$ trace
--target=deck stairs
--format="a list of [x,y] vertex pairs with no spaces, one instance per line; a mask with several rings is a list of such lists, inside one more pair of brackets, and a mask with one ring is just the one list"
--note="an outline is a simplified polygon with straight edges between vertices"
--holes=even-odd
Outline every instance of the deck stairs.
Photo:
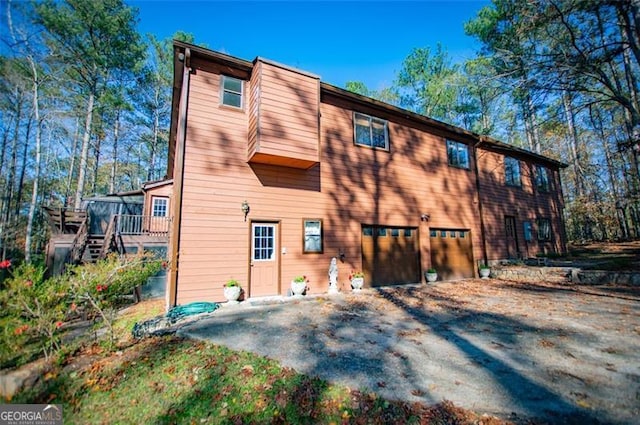
[[94,262],[98,260],[101,256],[102,251],[105,240],[105,235],[89,235],[88,238],[85,251],[81,261],[86,262]]

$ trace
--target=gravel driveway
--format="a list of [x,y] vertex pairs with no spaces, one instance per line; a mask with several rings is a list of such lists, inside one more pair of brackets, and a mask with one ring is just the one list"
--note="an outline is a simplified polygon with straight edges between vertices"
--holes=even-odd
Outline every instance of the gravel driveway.
[[462,407],[520,422],[533,417],[554,423],[637,423],[640,412],[640,288],[606,287],[573,287],[550,284],[471,279],[432,285],[389,287],[355,294],[315,297],[262,306],[226,306],[209,317],[184,326],[178,334],[264,355],[302,372],[355,388],[368,388],[388,398],[432,404],[446,399]]

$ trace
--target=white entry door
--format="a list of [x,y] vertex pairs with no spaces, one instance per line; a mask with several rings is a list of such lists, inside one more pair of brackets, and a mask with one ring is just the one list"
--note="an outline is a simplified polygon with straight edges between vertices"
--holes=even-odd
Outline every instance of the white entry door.
[[279,268],[278,235],[278,223],[270,223],[254,222],[252,225],[250,264],[251,281],[249,291],[249,297],[276,295],[279,294]]

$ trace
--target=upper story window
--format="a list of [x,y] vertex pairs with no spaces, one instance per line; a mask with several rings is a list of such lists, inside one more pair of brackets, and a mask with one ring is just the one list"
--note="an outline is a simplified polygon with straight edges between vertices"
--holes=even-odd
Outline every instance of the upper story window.
[[388,125],[387,121],[364,114],[354,112],[354,125],[355,143],[358,145],[367,146],[389,150]]
[[504,157],[505,179],[505,183],[510,186],[521,186],[521,178],[520,161],[514,158],[510,157]]
[[242,80],[228,76],[222,75],[221,82],[221,104],[238,108],[243,108],[243,89],[244,85]]
[[157,217],[166,217],[168,214],[168,198],[154,197],[152,199],[152,216]]
[[469,169],[469,154],[468,147],[466,144],[450,140],[447,140],[447,147],[448,165],[458,167],[460,168]]
[[535,181],[536,187],[539,191],[543,192],[547,192],[550,190],[549,173],[546,167],[540,165],[536,165]]

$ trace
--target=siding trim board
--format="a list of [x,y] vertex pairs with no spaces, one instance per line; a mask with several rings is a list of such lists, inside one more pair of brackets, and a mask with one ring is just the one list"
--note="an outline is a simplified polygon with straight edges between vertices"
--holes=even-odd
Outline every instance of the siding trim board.
[[[523,221],[534,223],[538,217],[550,218],[551,240],[525,245],[526,255],[566,249],[559,170],[567,164],[321,82],[316,75],[258,57],[250,62],[180,42],[174,42],[174,92],[168,170],[174,181],[171,203],[174,223],[170,245],[172,265],[168,305],[202,300],[221,301],[223,283],[231,277],[239,280],[249,296],[286,291],[292,277],[304,274],[310,278],[310,293],[327,292],[327,271],[332,257],[340,258],[338,283],[347,291],[346,277],[352,269],[382,270],[367,283],[371,285],[402,283],[422,279],[422,273],[435,261],[453,277],[459,264],[464,264],[464,277],[475,276],[478,263],[508,258],[508,248],[504,232],[504,216],[515,217],[514,238],[524,242]],[[253,223],[277,224],[278,272],[258,286],[252,284],[256,272],[251,266]],[[355,143],[355,112],[385,121],[388,150],[364,147]],[[221,74],[243,79],[243,113],[219,106]],[[322,251],[307,255],[304,251],[304,218],[322,218]],[[468,146],[468,173],[448,165],[447,139]],[[504,185],[504,156],[520,160],[521,187],[516,189]],[[465,230],[467,238],[435,242],[440,252],[433,251],[429,229]],[[538,193],[532,173],[537,163],[549,169],[550,193]],[[365,227],[384,228],[386,233],[363,242]],[[461,261],[449,263],[443,250],[451,245]],[[245,198],[252,207],[246,224],[239,207]],[[386,260],[385,266],[372,264],[373,253]],[[403,275],[393,267],[403,263],[412,273]],[[371,245],[379,237],[382,245]],[[403,229],[412,229],[406,238]]]
[[166,303],[168,309],[176,305],[178,297],[178,275],[182,209],[185,155],[189,89],[190,75],[191,71],[190,64],[190,58],[191,52],[190,48],[185,48],[182,61],[182,75],[178,108],[178,112],[176,120],[176,140],[177,144],[175,156],[171,154],[170,158],[174,158],[177,166],[177,169],[173,164],[169,167],[173,173],[173,190],[172,215],[174,219],[171,231],[169,249],[169,254],[171,263],[169,277],[167,280]]

